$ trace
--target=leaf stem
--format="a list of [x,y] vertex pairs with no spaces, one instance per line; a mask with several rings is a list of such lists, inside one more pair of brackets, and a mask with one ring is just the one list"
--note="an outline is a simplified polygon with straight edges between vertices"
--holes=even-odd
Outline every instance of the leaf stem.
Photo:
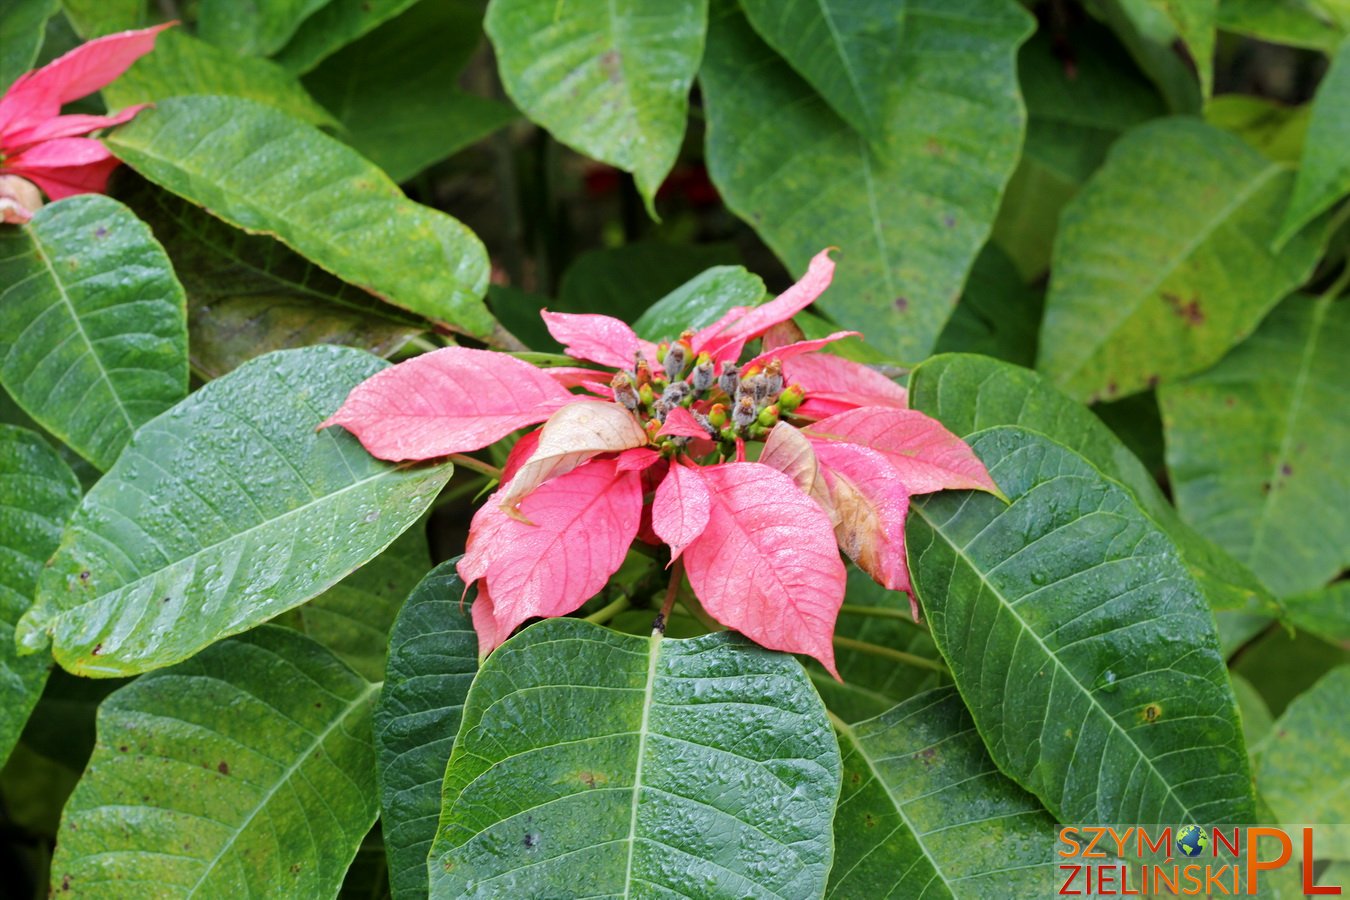
[[585,617],[584,620],[595,624],[605,624],[615,616],[629,608],[631,604],[630,597],[622,595],[615,600],[599,610]]
[[906,652],[850,638],[836,634],[833,638],[834,645],[838,648],[853,650],[892,660],[916,667],[947,674],[948,670],[941,662]]
[[899,623],[923,632],[927,634],[928,628],[921,623],[916,622],[908,611],[890,609],[883,607],[842,604],[839,613],[844,614],[893,620]]
[[665,625],[671,613],[684,574],[683,563],[682,559],[678,557],[672,561],[670,568],[670,579],[661,609],[653,623],[652,635],[663,635],[665,631]]
[[495,479],[500,480],[502,475],[502,470],[483,461],[463,454],[450,454],[447,458],[456,465],[479,473]]

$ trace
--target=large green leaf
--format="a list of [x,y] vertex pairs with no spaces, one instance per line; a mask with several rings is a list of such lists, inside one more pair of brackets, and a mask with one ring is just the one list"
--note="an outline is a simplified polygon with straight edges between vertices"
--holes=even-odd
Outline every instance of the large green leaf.
[[[697,290],[687,285],[711,268],[735,262],[737,255],[730,245],[675,245],[641,241],[619,247],[596,250],[583,254],[564,272],[559,286],[558,301],[549,308],[570,313],[599,313],[639,322],[648,308],[678,289]],[[747,279],[731,276],[724,284],[752,293]],[[676,338],[689,324],[681,323],[674,331],[660,335],[660,339]],[[757,298],[744,305],[753,305]]]
[[370,716],[378,685],[367,683],[316,643],[287,629],[267,627],[215,645],[174,668],[142,677],[109,697],[99,709],[97,749],[65,810],[52,869],[52,893],[88,897],[332,897],[377,812]]
[[367,680],[378,681],[383,678],[391,629],[402,605],[430,565],[430,553],[425,529],[416,525],[400,536],[381,554],[314,599],[278,617],[275,622],[303,632],[331,651]]
[[116,32],[143,27],[148,24],[148,3],[144,0],[60,0],[66,18],[80,37],[88,40]]
[[1000,773],[988,755],[957,692],[949,686],[921,694],[873,719],[839,729],[844,776],[842,793],[834,824],[836,857],[826,897],[844,899],[894,897],[1026,897],[1047,895],[1056,858],[1051,839],[1056,823],[1036,800]]
[[1034,363],[1040,321],[1044,300],[1042,291],[1024,284],[1012,260],[993,242],[982,249],[972,269],[961,299],[938,339],[934,352],[966,352],[982,354],[1029,366]]
[[64,522],[79,501],[80,487],[73,473],[39,435],[14,426],[0,425],[0,626],[0,695],[6,699],[0,707],[0,767],[9,755],[46,681],[50,662],[39,656],[17,657],[13,627],[32,600],[42,566],[57,547]]
[[1327,673],[1310,689],[1292,702],[1276,722],[1261,749],[1257,772],[1263,798],[1281,823],[1350,823],[1350,738],[1344,726],[1350,721],[1350,666],[1341,666]]
[[[1112,29],[1140,68],[1157,86],[1172,112],[1182,114],[1198,114],[1203,106],[1200,85],[1183,54],[1177,52],[1178,33],[1172,22],[1160,8],[1160,3],[1170,0],[1085,0],[1086,8]],[[1206,4],[1212,0],[1199,0]]]
[[912,506],[907,531],[911,576],[940,650],[991,754],[1001,770],[1038,796],[1062,822],[1249,822],[1254,816],[1252,787],[1238,712],[1209,609],[1167,537],[1139,510],[1131,493],[1072,451],[1024,428],[1000,427],[978,433],[969,441],[1011,502],[972,492],[945,492]]
[[1343,31],[1306,0],[1220,0],[1217,23],[1222,30],[1270,42],[1324,51],[1332,51],[1343,35]]
[[344,144],[270,107],[243,98],[194,96],[164,100],[106,139],[120,157],[152,181],[203,207],[236,227],[272,235],[342,279],[366,289],[392,303],[477,337],[492,336],[496,324],[481,301],[488,281],[488,261],[482,244],[466,227],[448,215],[407,200],[388,176]]
[[1289,621],[1299,629],[1344,646],[1350,646],[1350,581],[1342,580],[1323,589],[1285,598],[1284,603]]
[[870,342],[892,357],[911,360],[927,355],[949,315],[976,255],[989,234],[1002,191],[1016,163],[1025,118],[1016,86],[1015,51],[1030,29],[1027,14],[1009,0],[918,0],[905,6],[902,41],[891,49],[900,80],[885,109],[886,138],[868,143],[754,34],[742,16],[725,3],[715,7],[701,80],[708,118],[707,156],[710,173],[731,210],[747,221],[793,272],[800,274],[814,255],[830,244],[841,248],[834,285],[817,304],[843,326],[864,331]]
[[1166,430],[1168,467],[1179,512],[1189,522],[1250,567],[1278,596],[1321,588],[1350,563],[1350,483],[1345,476],[1345,452],[1350,443],[1350,410],[1345,401],[1350,381],[1343,356],[1350,345],[1350,306],[1327,297],[1316,300],[1296,294],[1280,305],[1253,336],[1208,371],[1158,391]]
[[164,251],[144,223],[119,202],[88,193],[42,207],[26,227],[0,229],[0,353],[0,381],[27,414],[102,470],[110,467],[137,427],[181,400],[188,388],[187,341],[184,294]]
[[848,0],[742,0],[741,7],[757,33],[803,77],[851,127],[872,138],[880,138],[893,123],[887,120],[892,96],[903,80],[900,55],[894,51],[903,39],[907,3],[873,3]]
[[197,31],[204,39],[240,55],[265,56],[280,50],[296,32],[303,21],[314,12],[327,4],[330,0],[257,0],[241,3],[236,0],[199,0]]
[[690,89],[703,54],[707,17],[707,0],[576,0],[562,5],[550,0],[490,0],[485,26],[494,48],[503,85],[514,103],[533,121],[548,129],[558,140],[587,155],[632,173],[650,212],[656,192],[674,164],[684,136]]
[[461,71],[481,41],[482,5],[470,2],[447,3],[435,0],[424,2],[332,56],[306,77],[305,83],[338,118],[346,130],[342,137],[397,181],[405,181],[426,167],[472,144],[514,119],[517,114],[510,106],[466,93],[456,87]]
[[380,302],[364,291],[342,282],[269,237],[248,235],[170,193],[149,186],[128,200],[163,243],[187,291],[190,360],[196,371],[210,378],[219,377],[251,358],[273,351],[327,343],[359,347],[387,357],[424,329],[419,319]]
[[450,465],[396,466],[372,458],[353,437],[338,428],[316,431],[316,426],[339,406],[353,387],[386,365],[372,355],[348,348],[314,347],[263,356],[212,382],[140,430],[112,470],[85,497],[40,583],[37,603],[20,623],[21,640],[32,650],[52,635],[57,661],[76,674],[107,676],[145,671],[182,660],[224,636],[243,631],[321,593],[380,552],[422,515],[450,474]]
[[679,335],[686,329],[696,330],[713,324],[733,307],[758,305],[764,301],[766,294],[765,287],[760,277],[739,266],[716,266],[690,279],[652,304],[633,324],[634,329],[642,338],[654,341],[668,340]]
[[839,786],[839,753],[823,706],[797,661],[724,632],[687,640],[623,635],[576,619],[551,619],[529,628],[488,657],[469,692],[444,784],[441,819],[429,861],[433,897],[656,896],[820,897],[834,851],[830,825]]
[[1267,312],[1311,273],[1322,241],[1314,228],[1299,234],[1278,254],[1269,249],[1293,176],[1285,167],[1261,156],[1239,138],[1191,118],[1170,118],[1136,128],[1115,144],[1106,163],[1065,209],[1056,241],[1038,367],[1075,398],[1113,399],[1205,368],[1253,330]]
[[153,51],[142,57],[118,79],[102,91],[105,99],[112,107],[124,107],[184,95],[221,95],[247,98],[272,106],[298,119],[320,126],[336,124],[334,118],[316,102],[290,73],[270,61],[237,56],[175,28],[158,35]]
[[1319,215],[1350,193],[1350,154],[1345,150],[1350,141],[1350,39],[1345,39],[1334,56],[1330,67],[1319,86],[1312,105],[1312,112],[1296,183],[1277,238],[1280,243],[1286,241]]
[[389,643],[389,658],[385,684],[375,710],[374,726],[385,846],[389,861],[389,885],[395,899],[426,898],[429,888],[427,862],[441,808],[441,788],[469,687],[478,667],[477,638],[470,621],[468,607],[461,602],[465,587],[454,572],[455,559],[436,566],[414,589],[397,618]]
[[1264,155],[1278,162],[1297,164],[1301,155],[1310,119],[1310,105],[1290,106],[1266,98],[1237,94],[1226,94],[1212,99],[1205,107],[1205,120],[1210,124],[1236,134]]
[[328,56],[412,6],[418,0],[331,0],[303,23],[293,38],[277,56],[277,61],[292,72],[307,72]]
[[0,93],[8,88],[13,81],[33,67],[42,44],[47,20],[60,8],[59,0],[11,0],[0,7]]
[[953,354],[930,359],[912,371],[909,386],[911,406],[935,417],[961,437],[998,425],[1018,425],[1045,435],[1083,456],[1105,475],[1129,487],[1141,507],[1175,542],[1183,559],[1215,609],[1253,608],[1273,611],[1273,603],[1259,579],[1181,520],[1145,467],[1113,432],[1086,408],[1062,394],[1034,372],[984,357]]
[[1169,20],[1188,49],[1196,68],[1201,84],[1202,95],[1207,98],[1212,90],[1214,74],[1214,61],[1216,21],[1219,0],[1146,0]]

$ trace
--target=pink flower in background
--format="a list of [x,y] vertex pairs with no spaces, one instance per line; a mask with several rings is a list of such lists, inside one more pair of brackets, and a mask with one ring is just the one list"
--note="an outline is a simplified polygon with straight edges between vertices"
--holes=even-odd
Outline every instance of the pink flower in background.
[[[636,539],[667,544],[708,615],[768,648],[811,655],[837,676],[831,639],[846,585],[840,549],[882,586],[908,592],[903,523],[910,496],[950,488],[998,491],[985,468],[964,442],[923,413],[905,408],[905,390],[868,367],[819,352],[821,347],[853,332],[771,346],[738,367],[745,345],[804,309],[830,285],[835,264],[822,251],[799,283],[764,306],[733,309],[717,322],[660,347],[640,339],[625,322],[605,316],[543,313],[550,332],[574,357],[618,371],[539,369],[506,354],[459,348],[444,348],[386,369],[359,385],[323,427],[341,424],[375,456],[391,460],[421,460],[480,449],[523,427],[544,422],[517,442],[503,470],[500,487],[476,513],[458,573],[479,591],[472,612],[483,655],[529,618],[572,613],[604,587]],[[598,396],[572,394],[576,386]]]
[[[131,120],[145,105],[133,106],[109,116],[60,114],[61,106],[103,88],[123,73],[130,65],[153,48],[157,34],[173,23],[110,35],[83,44],[40,69],[25,74],[13,83],[0,101],[0,175],[20,176],[38,185],[53,201],[76,194],[104,192],[109,175],[119,162],[101,142],[82,135]],[[20,222],[31,218],[31,210],[19,206],[11,211]]]

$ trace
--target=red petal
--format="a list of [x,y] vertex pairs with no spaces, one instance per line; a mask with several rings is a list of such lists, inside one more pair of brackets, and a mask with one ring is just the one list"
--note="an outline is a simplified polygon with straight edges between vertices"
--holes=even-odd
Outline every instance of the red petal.
[[103,193],[110,174],[120,163],[100,141],[86,138],[62,138],[36,145],[6,160],[3,169],[4,173],[19,175],[33,181],[53,200],[84,193]]
[[811,304],[831,283],[835,267],[827,249],[817,254],[812,260],[805,275],[791,287],[772,301],[749,310],[742,316],[731,322],[705,345],[694,349],[707,351],[716,360],[731,360],[738,357],[745,343],[757,337],[773,325],[786,321]]
[[903,409],[908,407],[906,389],[872,368],[831,354],[816,353],[798,356],[783,364],[783,374],[786,382],[799,384],[806,392],[807,400],[799,410],[803,416],[825,417],[863,406],[883,406]]
[[616,457],[617,471],[642,471],[653,465],[661,459],[660,454],[652,449],[644,447],[625,450]]
[[501,630],[496,622],[494,605],[488,592],[486,584],[480,583],[470,610],[471,619],[478,638],[479,656],[480,662],[484,659],[510,636],[510,632]]
[[110,35],[82,44],[40,69],[26,74],[14,82],[0,102],[0,133],[7,139],[0,142],[7,146],[9,136],[57,116],[62,105],[100,89],[117,78],[139,58],[153,49],[157,34],[175,22],[160,26]]
[[669,411],[661,429],[657,432],[658,436],[677,436],[702,439],[706,440],[710,437],[708,431],[700,425],[691,413],[683,407],[676,406]]
[[910,591],[905,549],[904,532],[909,493],[898,472],[881,453],[853,444],[820,440],[814,445],[821,465],[830,483],[832,501],[836,516],[835,534],[840,547],[864,571],[885,588],[895,590]]
[[646,432],[630,412],[616,403],[590,399],[579,399],[561,408],[550,417],[541,430],[535,451],[513,477],[498,502],[509,509],[543,483],[571,471],[597,455],[645,446],[649,440]]
[[509,355],[488,351],[451,347],[428,353],[383,370],[354,388],[340,409],[319,428],[340,425],[353,433],[373,456],[389,460],[420,460],[483,448],[521,427],[542,421],[575,398],[540,370]]
[[652,528],[659,538],[671,547],[672,561],[680,555],[690,543],[703,532],[709,521],[711,499],[706,484],[697,471],[683,465],[671,464],[666,476],[656,490],[652,506]]
[[708,525],[684,552],[685,566],[695,593],[712,617],[768,648],[814,656],[836,677],[832,641],[835,620],[845,592],[845,570],[836,545],[833,528],[826,514],[783,473],[758,463],[731,463],[697,470],[706,479],[711,499]]
[[111,116],[88,115],[74,115],[58,116],[17,132],[5,136],[6,147],[12,151],[61,138],[83,135],[98,129],[111,127],[128,121],[151,104],[138,104]]
[[597,314],[571,314],[543,311],[541,314],[550,333],[564,348],[568,355],[602,365],[616,368],[631,369],[640,346],[639,338],[628,325],[619,319]]
[[742,368],[747,368],[753,365],[762,365],[772,359],[785,360],[821,349],[820,348],[843,338],[861,336],[859,332],[853,331],[839,331],[831,334],[824,338],[801,341],[767,350],[746,363]]
[[613,399],[613,390],[607,385],[612,376],[608,372],[577,367],[552,367],[541,370],[564,388],[583,388],[602,397]]
[[573,611],[601,590],[623,561],[638,529],[643,505],[639,473],[617,472],[615,460],[594,460],[540,486],[520,503],[520,510],[533,524],[487,517],[483,524],[493,545],[485,577],[493,599],[499,633],[505,636],[530,617],[563,615]]
[[[921,494],[946,489],[976,489],[998,494],[998,489],[983,464],[965,443],[935,420],[918,411],[875,407],[866,407],[838,414],[811,425],[805,432],[810,438],[850,442],[881,452],[896,470],[909,494]],[[825,459],[818,439],[816,453]]]

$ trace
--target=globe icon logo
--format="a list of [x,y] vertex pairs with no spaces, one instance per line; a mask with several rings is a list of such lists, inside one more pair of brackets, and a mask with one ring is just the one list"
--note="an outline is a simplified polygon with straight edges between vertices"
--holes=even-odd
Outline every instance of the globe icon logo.
[[1209,844],[1209,838],[1199,826],[1193,825],[1187,825],[1179,831],[1175,842],[1178,849],[1182,854],[1188,857],[1195,857],[1200,855]]

